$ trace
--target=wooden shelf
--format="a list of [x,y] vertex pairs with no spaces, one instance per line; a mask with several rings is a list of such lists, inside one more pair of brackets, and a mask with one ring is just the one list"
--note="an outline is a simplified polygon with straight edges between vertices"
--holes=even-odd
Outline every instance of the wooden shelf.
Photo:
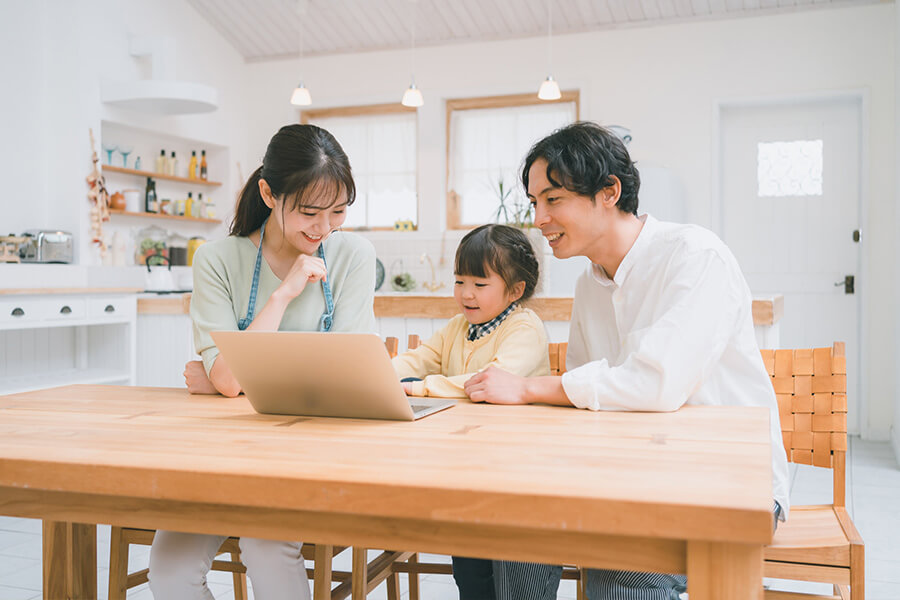
[[102,169],[105,171],[145,177],[150,177],[155,179],[171,181],[214,187],[223,185],[220,182],[198,179],[193,179],[182,177],[168,175],[159,173],[113,166],[111,165],[103,165]]
[[109,212],[112,215],[123,215],[141,218],[162,219],[186,221],[193,222],[210,223],[219,224],[223,222],[219,219],[213,219],[172,215],[161,213],[135,212],[130,212],[122,210],[110,209]]

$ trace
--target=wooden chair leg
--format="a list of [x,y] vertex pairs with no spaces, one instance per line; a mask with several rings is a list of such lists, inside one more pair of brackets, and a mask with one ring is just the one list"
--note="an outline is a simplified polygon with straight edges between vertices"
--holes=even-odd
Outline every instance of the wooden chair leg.
[[[411,569],[408,575],[409,596],[409,600],[419,600],[419,574],[413,569]],[[408,559],[408,563],[412,566],[418,564],[418,554],[414,554]]]
[[576,581],[576,596],[577,600],[585,600],[586,573],[586,569],[580,567],[578,570],[579,577]]
[[367,549],[354,546],[352,550],[351,600],[364,600],[366,597],[368,580],[367,567]]
[[387,590],[387,596],[388,600],[400,600],[399,577],[398,573],[394,572],[386,578]]
[[110,551],[108,596],[109,600],[125,600],[127,593],[127,575],[129,551],[129,544],[125,541],[121,527],[112,526],[110,534]]
[[314,575],[314,584],[313,588],[314,600],[330,600],[331,594],[333,546],[320,544],[315,544]]
[[[248,596],[246,572],[234,572],[233,575],[234,597],[235,600],[247,600]],[[240,563],[240,552],[232,552],[230,554],[232,562]]]
[[864,553],[865,549],[864,546],[853,544],[851,548],[850,577],[850,600],[864,600],[865,596],[865,581],[864,577],[865,571]]

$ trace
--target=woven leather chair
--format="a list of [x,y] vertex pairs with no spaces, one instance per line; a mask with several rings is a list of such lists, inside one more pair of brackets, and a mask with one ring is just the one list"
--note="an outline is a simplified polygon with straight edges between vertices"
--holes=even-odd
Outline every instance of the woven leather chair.
[[772,543],[765,551],[765,573],[766,577],[831,583],[834,588],[834,595],[823,596],[767,591],[766,600],[823,599],[864,600],[864,543],[846,510],[845,493],[847,437],[846,430],[847,397],[846,392],[846,363],[844,343],[838,342],[831,348],[771,350],[762,350],[763,360],[776,392],[784,447],[790,462],[833,469],[833,503],[829,505],[791,507],[789,519],[778,527]]

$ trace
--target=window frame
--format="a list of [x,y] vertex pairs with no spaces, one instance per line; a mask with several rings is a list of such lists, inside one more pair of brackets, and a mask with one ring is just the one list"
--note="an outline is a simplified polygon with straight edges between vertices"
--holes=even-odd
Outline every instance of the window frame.
[[[417,107],[407,107],[399,103],[387,103],[383,104],[357,105],[352,106],[328,107],[300,110],[300,124],[309,124],[311,120],[326,118],[357,117],[362,117],[408,113],[417,113]],[[419,151],[418,136],[419,122],[416,114],[415,127],[416,157],[415,179],[416,199],[416,218],[415,229],[418,229],[421,212],[418,189],[419,179],[419,164],[418,157]],[[342,227],[343,230],[352,231],[394,231],[393,227],[386,226],[372,227]]]
[[460,222],[460,209],[458,196],[450,189],[451,129],[452,115],[454,111],[461,111],[477,109],[495,109],[558,103],[575,103],[575,121],[580,120],[580,90],[566,90],[561,92],[561,97],[556,100],[544,100],[537,98],[536,94],[530,93],[451,99],[446,100],[445,178],[446,184],[446,230],[468,230],[476,228],[479,224],[464,224]]

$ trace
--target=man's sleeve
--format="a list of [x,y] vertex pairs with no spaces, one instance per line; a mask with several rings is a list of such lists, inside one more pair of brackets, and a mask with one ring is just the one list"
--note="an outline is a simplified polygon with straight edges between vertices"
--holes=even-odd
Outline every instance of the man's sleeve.
[[749,301],[736,282],[736,274],[716,252],[704,251],[687,256],[678,264],[670,265],[670,275],[657,304],[657,313],[651,326],[628,333],[623,342],[627,357],[621,365],[611,367],[605,359],[587,363],[562,375],[562,385],[567,396],[575,406],[595,410],[674,411],[681,407],[687,399],[702,383],[709,370],[721,355],[742,311],[742,303]]

